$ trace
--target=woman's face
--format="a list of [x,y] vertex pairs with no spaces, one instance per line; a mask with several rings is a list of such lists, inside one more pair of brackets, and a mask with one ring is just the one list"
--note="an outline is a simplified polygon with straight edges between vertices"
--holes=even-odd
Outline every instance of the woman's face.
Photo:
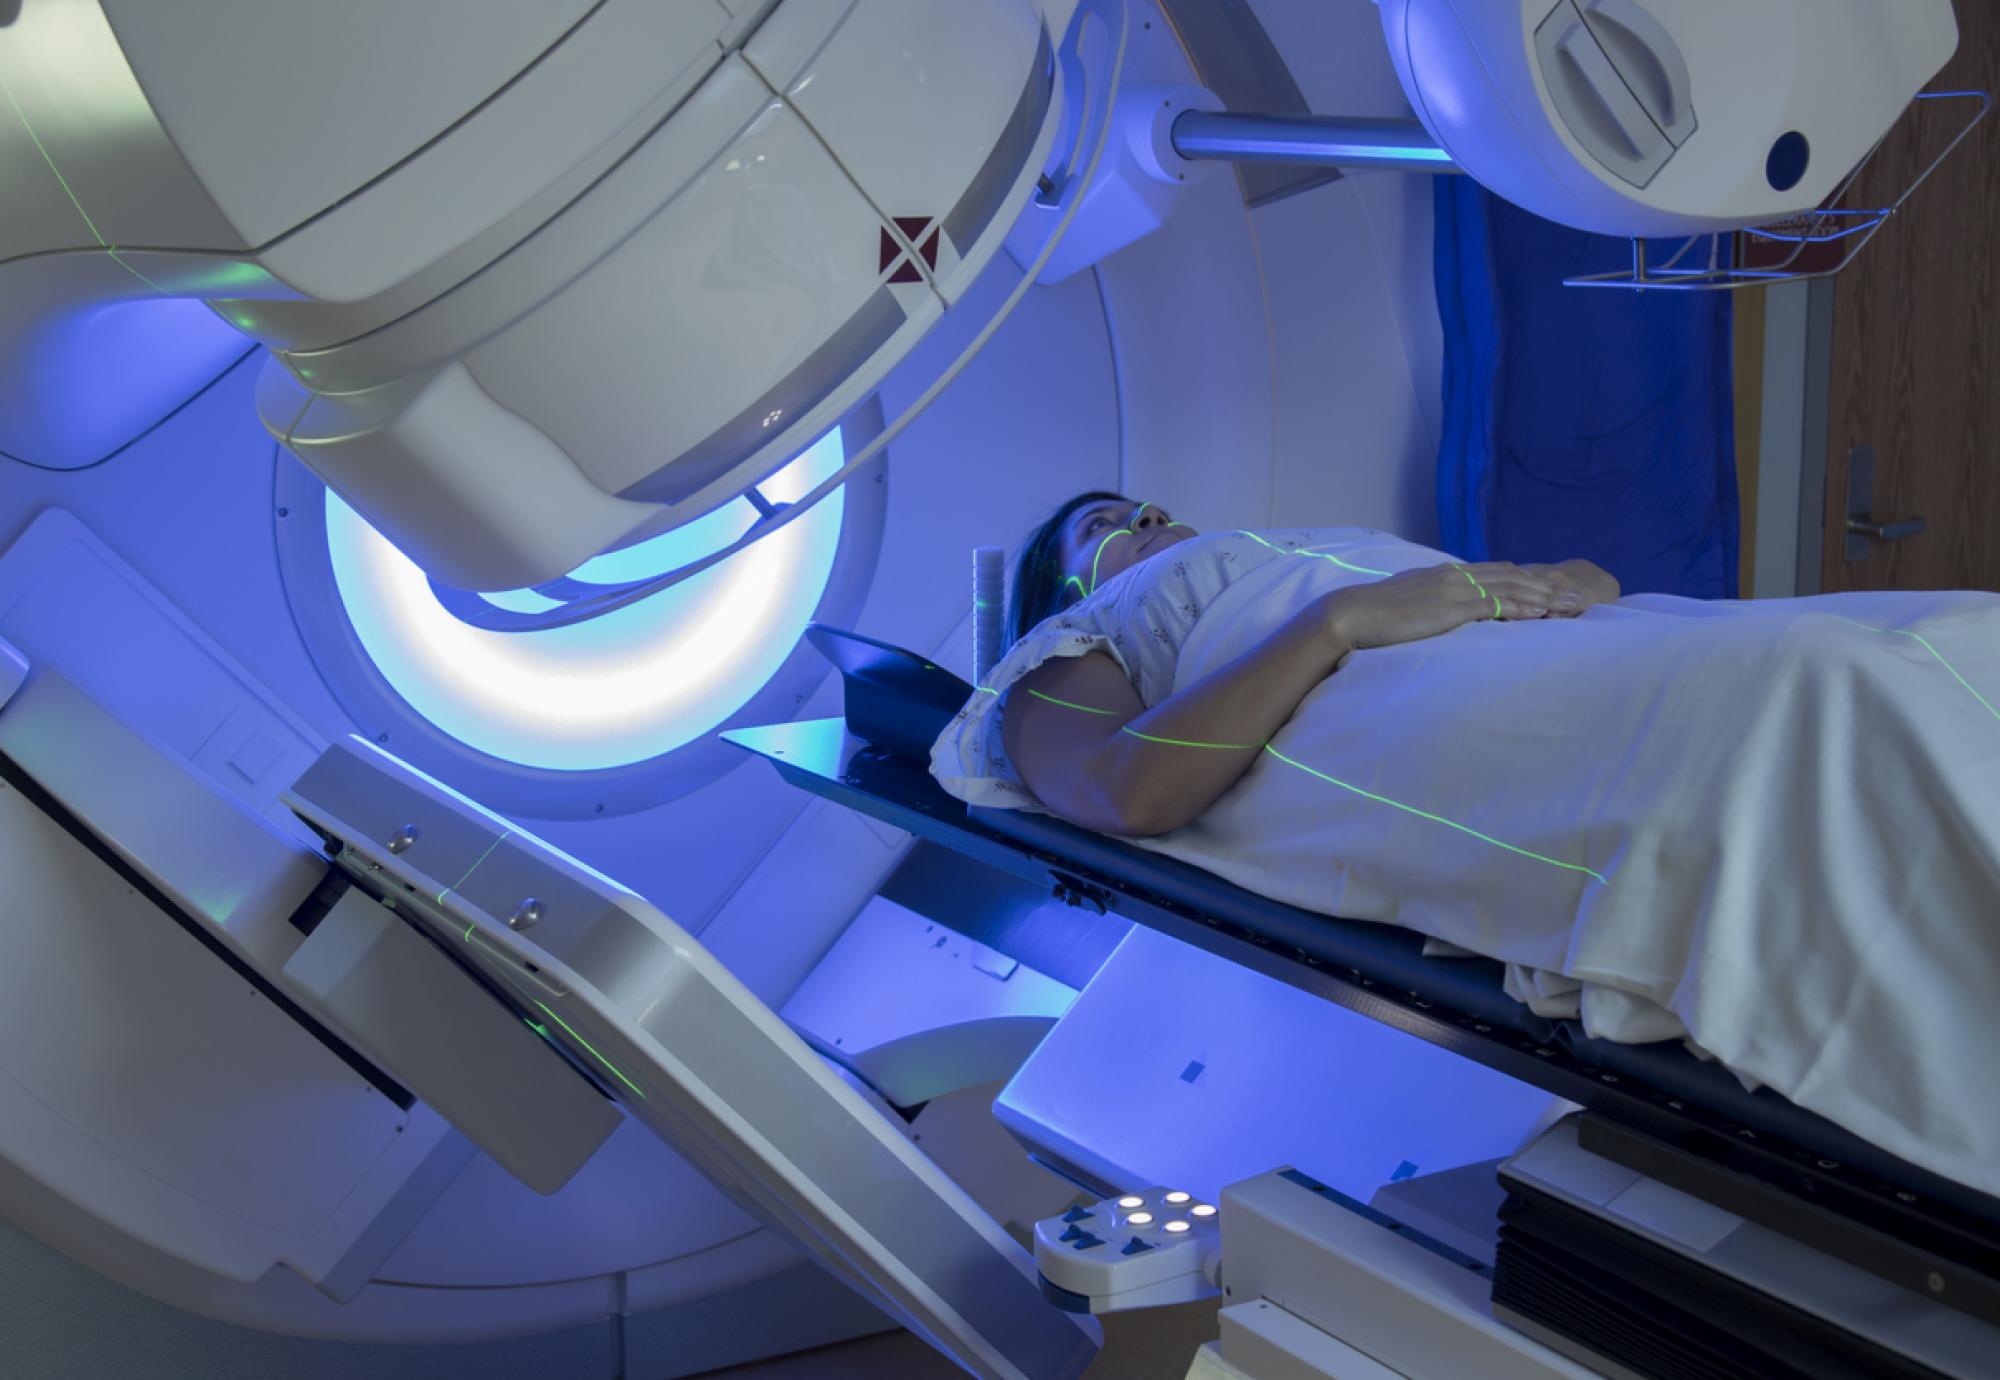
[[1061,539],[1062,567],[1069,587],[1086,595],[1117,575],[1173,545],[1197,535],[1192,527],[1172,521],[1169,513],[1155,503],[1106,500],[1079,508],[1066,522]]

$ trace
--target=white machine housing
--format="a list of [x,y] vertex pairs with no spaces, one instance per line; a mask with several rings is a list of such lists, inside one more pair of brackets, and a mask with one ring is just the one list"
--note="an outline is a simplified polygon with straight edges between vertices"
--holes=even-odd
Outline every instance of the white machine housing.
[[[257,406],[266,427],[431,575],[462,589],[513,589],[555,579],[598,553],[672,529],[744,493],[832,428],[965,294],[1019,217],[1057,140],[1064,97],[1045,9],[1034,0],[681,3],[263,5],[255,0],[203,0],[171,7],[110,0],[100,5],[29,5],[9,29],[0,74],[20,121],[0,126],[9,208],[0,230],[0,357],[34,355],[122,303],[196,297],[269,350]],[[94,459],[62,453],[66,398],[0,387],[0,448],[61,467]]]
[[1478,0],[1378,0],[1392,57],[1418,118],[1465,172],[1502,197],[1536,214],[1583,230],[1619,236],[1695,235],[1761,225],[1816,208],[1837,189],[1956,50],[1958,33],[1951,0]]
[[331,745],[281,798],[336,848],[336,861],[373,902],[372,922],[426,933],[590,1080],[754,1214],[784,1230],[832,1270],[973,1374],[995,1380],[1060,1380],[1082,1373],[1103,1339],[1096,1324],[1045,1307],[1030,1259],[997,1224],[699,943],[647,901],[356,737]]

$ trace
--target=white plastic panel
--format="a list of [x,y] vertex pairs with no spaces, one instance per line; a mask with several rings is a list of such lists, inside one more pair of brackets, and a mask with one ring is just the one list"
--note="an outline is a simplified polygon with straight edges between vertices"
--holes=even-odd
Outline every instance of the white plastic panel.
[[140,435],[252,348],[250,343],[198,300],[134,300],[136,255],[111,256],[77,251],[0,264],[0,452],[37,465],[69,470],[99,462]]
[[[346,1243],[313,1240],[395,1144],[406,1116],[20,795],[0,786],[0,876],[5,876],[10,917],[8,960],[0,974],[0,1155],[78,1206],[190,1264],[247,1283],[288,1257],[310,1274],[330,1267]],[[0,723],[33,711],[17,700]],[[348,1240],[367,1221],[347,1221]]]
[[[1037,171],[1026,160],[1041,122],[1032,118],[1024,130],[1010,131],[1010,120],[1025,100],[1033,107],[1031,84],[1046,79],[1033,70],[1043,28],[1029,0],[990,0],[981,4],[939,4],[932,0],[858,0],[824,42],[819,41],[832,6],[791,0],[762,25],[744,54],[826,143],[878,213],[896,223],[921,250],[935,224],[948,216],[963,198],[982,195],[974,181],[988,176],[1007,188]],[[941,243],[922,258],[944,281],[969,245]],[[989,169],[984,165],[1012,132],[1016,141],[1000,150],[1012,163]],[[921,142],[907,139],[912,128],[925,130]],[[945,293],[956,298],[964,283]]]
[[0,558],[0,637],[12,642],[31,663],[57,672],[129,729],[154,740],[204,776],[217,791],[233,797],[302,843],[308,838],[277,801],[278,792],[318,753],[324,740],[274,700],[248,673],[68,512],[54,508],[45,510]]
[[[851,344],[836,336],[876,295],[878,221],[838,165],[791,111],[773,103],[653,219],[584,277],[501,335],[465,356],[477,383],[559,443],[606,493],[619,493],[653,476],[662,461],[701,446],[799,369],[828,389],[861,365],[903,324],[903,312],[892,307],[879,323],[871,314]],[[794,419],[776,407],[756,419],[758,431],[775,434]],[[558,359],[590,362],[585,368],[551,369]]]
[[1292,1165],[1362,1201],[1399,1173],[1427,1172],[1509,1154],[1569,1104],[1373,1020],[1147,929],[1135,928],[996,1102],[996,1114],[1025,1144],[1050,1150],[1109,1188],[1177,1185],[1212,1203],[1227,1185],[1275,1166]]
[[[5,169],[6,196],[0,198],[0,258],[52,249],[133,245],[229,251],[247,244],[213,202],[148,104],[148,94],[134,75],[99,5],[78,0],[74,3],[9,3],[0,54],[0,167]],[[165,17],[186,7],[145,6]]]
[[1435,528],[1435,414],[1442,405],[1438,371],[1442,357],[1430,280],[1430,179],[1382,175],[1343,178],[1252,211],[1262,261],[1286,286],[1269,297],[1275,413],[1272,519],[1373,527],[1420,541]]
[[[1594,75],[1576,67],[1571,78],[1608,93],[1634,134],[1621,133],[1606,98],[1591,91],[1561,99],[1593,134],[1580,141],[1552,95],[1534,33],[1558,9],[1582,21],[1582,12],[1542,0],[1382,0],[1382,17],[1391,50],[1420,117],[1466,172],[1509,201],[1545,217],[1600,234],[1662,236],[1727,231],[1817,207],[1883,135],[1956,48],[1956,23],[1949,0],[1773,0],[1751,8],[1726,0],[1650,0],[1642,7],[1597,4],[1567,62],[1595,64]],[[1678,140],[1661,133],[1590,36],[1612,30],[1599,20],[1636,14],[1638,26],[1660,34],[1661,55],[1636,61],[1666,71],[1685,63],[1697,126]],[[1792,130],[1806,135],[1812,160],[1796,184],[1781,189],[1767,179],[1766,158],[1776,140]],[[1551,40],[1569,29],[1559,15]]]
[[54,670],[36,665],[0,723],[0,750],[183,910],[230,934],[235,946],[257,946],[275,921],[280,940],[297,938],[281,925],[324,875],[324,863],[275,821],[257,815],[184,768],[172,753],[107,713]]
[[[684,1303],[690,1311],[742,1307],[726,1294],[801,1259],[796,1249],[769,1231],[751,1230],[739,1211],[673,1154],[641,1131],[654,1152],[642,1158],[620,1153],[614,1138],[560,1195],[543,1199],[482,1158],[465,1173],[512,1191],[438,1207],[458,1224],[485,1222],[487,1237],[464,1236],[466,1251],[425,1257],[438,1274],[407,1275],[403,1259],[380,1274],[450,1284],[453,1268],[523,1283],[485,1288],[370,1285],[351,1304],[337,1304],[290,1271],[275,1271],[257,1285],[236,1285],[141,1245],[58,1201],[45,1211],[11,1190],[18,1179],[0,1165],[0,1212],[117,1282],[203,1315],[270,1331],[359,1341],[412,1342],[512,1337],[601,1322],[618,1304],[614,1281],[597,1271],[653,1258],[628,1280],[630,1311]],[[0,464],[0,544],[23,529],[42,506],[58,502],[84,515],[155,590],[189,612],[180,620],[273,695],[275,703],[312,722],[300,731],[343,732],[346,725],[293,631],[274,559],[270,440],[256,421],[250,394],[255,368],[248,364],[118,461],[82,475],[42,474]],[[570,850],[684,914],[703,917],[750,871],[805,800],[766,770],[746,767],[677,802],[629,815],[547,826]],[[795,958],[807,969],[895,857],[858,822],[852,832],[882,856],[873,873],[788,873],[782,862],[762,881],[749,946],[776,964]],[[122,668],[121,635],[90,640],[108,681],[100,690],[122,706],[167,689],[165,679]],[[396,1148],[420,1152],[442,1123],[421,1103]],[[67,612],[79,635],[97,614],[92,582],[80,581]],[[838,712],[837,679],[804,713]],[[0,608],[20,592],[0,564]],[[817,939],[807,911],[825,907],[828,926]]]
[[[1464,1268],[1384,1225],[1274,1172],[1231,1185],[1221,1201],[1231,1293],[1237,1298],[1274,1300],[1305,1325],[1351,1343],[1354,1350],[1386,1363],[1383,1374],[1394,1376],[1479,1376],[1483,1380],[1596,1380],[1600,1372],[1559,1355],[1493,1317],[1490,1277]],[[1268,1340],[1298,1344],[1310,1340],[1297,1329],[1265,1332]],[[1246,1358],[1253,1362],[1282,1355],[1281,1350],[1252,1348]],[[1253,1340],[1224,1330],[1223,1353],[1233,1359],[1232,1343]],[[1360,1380],[1373,1372],[1339,1370]]]
[[[646,508],[606,493],[580,471],[572,454],[480,387],[463,363],[453,362],[429,375],[351,395],[307,395],[272,361],[266,361],[258,398],[268,422],[278,421],[288,447],[373,527],[428,573],[459,589],[509,589],[539,583],[574,569],[579,552],[603,550],[646,520]],[[304,408],[289,425],[282,421],[297,405]]]
[[1274,405],[1270,332],[1255,234],[1238,187],[1231,178],[1211,178],[1190,187],[1167,225],[1097,267],[1117,348],[1117,382],[1124,433],[1124,493],[1162,504],[1198,528],[1263,527],[1273,523]]
[[[691,938],[644,901],[360,741],[350,739],[325,753],[286,797],[294,807],[345,842],[341,865],[401,895],[400,912],[515,994],[510,1000],[544,1014],[552,1038],[663,1139],[979,1376],[1055,1380],[1081,1373],[1102,1339],[1095,1327],[1047,1308],[1025,1255],[1004,1232]],[[530,887],[545,909],[533,925],[516,933],[500,915]],[[418,823],[417,843],[394,853],[377,841],[401,826],[392,820]],[[556,992],[530,993],[509,963],[530,960]],[[465,853],[479,832],[501,832],[493,860]],[[463,876],[430,899],[440,871]]]
[[[813,799],[799,802],[799,813],[760,861],[699,930],[700,938],[758,998],[777,1008],[785,1003],[850,921],[860,903],[881,885],[907,849],[908,836],[887,828],[875,831],[866,817],[827,802]],[[838,713],[838,692],[835,688],[826,712]]]
[[[1351,171],[1340,180],[1257,207],[1249,215],[1266,290],[1276,411],[1272,519],[1364,525],[1435,545],[1435,453],[1442,425],[1442,332],[1435,299],[1433,245],[1433,177],[1389,172]],[[1311,109],[1377,118],[1408,118],[1411,109],[1380,35],[1381,21],[1373,0],[1255,0],[1252,6]]]
[[[317,300],[352,303],[385,291],[437,264],[559,183],[579,193],[585,184],[573,175],[580,164],[597,164],[600,146],[610,141],[619,155],[644,136],[646,124],[663,118],[722,57],[714,39],[721,15],[697,4],[620,0],[602,7],[517,80],[498,90],[476,114],[355,196],[269,248],[259,257],[269,270]],[[424,298],[399,291],[395,296],[405,311]],[[401,313],[378,309],[373,324],[381,324]],[[459,265],[461,278],[478,264]],[[531,227],[516,226],[516,238]]]
[[588,0],[430,0],[416,7],[399,0],[359,0],[333,5],[274,5],[265,0],[186,0],[166,6],[149,0],[103,0],[121,45],[163,124],[231,223],[252,245],[262,245],[355,191],[460,120],[538,58],[590,7]]
[[336,394],[364,390],[443,363],[468,344],[497,334],[529,311],[555,287],[584,272],[610,254],[702,172],[753,121],[770,100],[769,93],[740,60],[723,61],[669,118],[550,222],[474,278],[410,314],[345,345],[288,351],[284,362],[311,387]]
[[351,1044],[428,1103],[502,1166],[540,1193],[555,1193],[595,1153],[623,1118],[548,1050],[536,1035],[472,984],[443,956],[408,929],[394,911],[352,887],[335,903],[285,965],[284,975]]
[[4,708],[8,701],[20,687],[28,671],[28,663],[19,650],[6,642],[0,640],[0,708]]
[[878,895],[871,899],[779,1014],[821,1051],[852,1069],[894,1106],[914,1106],[944,1094],[1011,1076],[1076,997],[1075,991],[1001,953]]

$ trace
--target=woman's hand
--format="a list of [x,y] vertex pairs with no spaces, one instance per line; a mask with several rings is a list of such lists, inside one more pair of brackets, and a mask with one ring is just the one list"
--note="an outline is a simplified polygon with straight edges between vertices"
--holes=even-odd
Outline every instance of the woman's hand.
[[1621,596],[1621,588],[1616,578],[1590,561],[1578,558],[1555,565],[1531,565],[1524,567],[1527,571],[1545,576],[1556,583],[1559,593],[1552,611],[1553,616],[1573,617],[1598,604],[1614,602]]
[[1448,564],[1404,572],[1367,585],[1347,587],[1324,597],[1329,629],[1336,641],[1356,650],[1422,640],[1448,632],[1466,623],[1497,618],[1535,620],[1561,608],[1559,601],[1566,587],[1549,567],[1522,567],[1503,562],[1464,565]]

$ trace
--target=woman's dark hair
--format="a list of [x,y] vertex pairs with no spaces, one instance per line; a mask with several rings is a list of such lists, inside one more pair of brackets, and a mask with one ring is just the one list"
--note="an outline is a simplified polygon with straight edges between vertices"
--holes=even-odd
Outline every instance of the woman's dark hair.
[[1106,491],[1088,491],[1066,501],[1030,533],[1015,555],[1005,630],[1010,643],[1019,641],[1039,623],[1082,596],[1073,585],[1065,585],[1061,561],[1061,540],[1065,524],[1081,508],[1099,502],[1129,502],[1123,495]]

